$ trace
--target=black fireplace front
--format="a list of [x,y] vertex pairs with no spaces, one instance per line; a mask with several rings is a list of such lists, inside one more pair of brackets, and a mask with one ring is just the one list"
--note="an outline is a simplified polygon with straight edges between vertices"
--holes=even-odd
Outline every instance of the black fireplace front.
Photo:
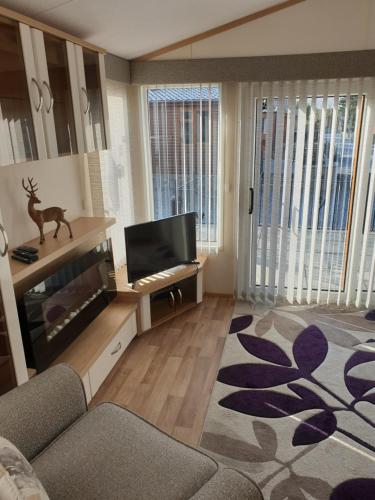
[[47,368],[58,356],[117,295],[111,241],[109,240],[103,242],[84,255],[63,265],[59,270],[26,292],[18,302],[18,308],[27,362],[28,366],[34,368],[39,372]]

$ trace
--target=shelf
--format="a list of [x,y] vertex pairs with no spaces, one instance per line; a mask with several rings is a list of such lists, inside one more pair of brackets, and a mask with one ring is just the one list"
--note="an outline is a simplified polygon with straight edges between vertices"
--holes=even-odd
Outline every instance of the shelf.
[[22,282],[22,281],[30,278],[46,266],[52,263],[80,245],[91,239],[96,235],[106,230],[115,223],[115,218],[93,217],[82,217],[71,222],[71,226],[74,238],[70,239],[67,228],[62,225],[57,239],[53,238],[54,230],[45,234],[46,241],[42,244],[39,243],[39,237],[18,246],[31,246],[39,249],[39,260],[31,264],[24,264],[11,258],[12,249],[9,253],[9,260],[14,286]]
[[197,304],[195,303],[190,303],[183,306],[181,306],[175,311],[151,323],[151,328],[154,328],[170,320],[171,320],[187,311],[188,311],[197,306]]
[[65,363],[69,365],[79,373],[82,378],[85,375],[107,347],[111,340],[116,335],[123,325],[137,309],[137,305],[133,303],[125,302],[121,297],[117,297],[93,321],[54,362],[53,365],[61,363]]
[[146,295],[189,277],[201,272],[207,264],[207,256],[198,256],[199,265],[197,266],[192,264],[188,265],[181,265],[161,272],[142,279],[138,281],[133,290],[130,286],[127,279],[127,275],[126,266],[119,271],[116,275],[117,288],[120,292],[124,292],[129,294],[136,292],[142,295]]

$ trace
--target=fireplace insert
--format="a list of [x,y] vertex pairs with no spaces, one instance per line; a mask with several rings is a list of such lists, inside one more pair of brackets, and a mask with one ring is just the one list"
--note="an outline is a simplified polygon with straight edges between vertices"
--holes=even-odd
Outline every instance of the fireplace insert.
[[106,240],[82,256],[64,264],[58,271],[49,276],[29,290],[18,301],[18,309],[27,363],[28,367],[34,368],[39,372],[47,368],[59,355],[112,300],[117,295],[116,288],[111,240]]

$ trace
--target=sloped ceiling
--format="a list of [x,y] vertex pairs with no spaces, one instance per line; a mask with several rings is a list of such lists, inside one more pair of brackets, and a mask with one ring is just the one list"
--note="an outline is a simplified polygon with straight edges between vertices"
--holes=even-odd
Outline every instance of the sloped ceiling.
[[281,2],[280,0],[116,0],[0,0],[1,5],[30,16],[105,48],[111,53],[129,59],[136,57],[246,15],[253,13]]

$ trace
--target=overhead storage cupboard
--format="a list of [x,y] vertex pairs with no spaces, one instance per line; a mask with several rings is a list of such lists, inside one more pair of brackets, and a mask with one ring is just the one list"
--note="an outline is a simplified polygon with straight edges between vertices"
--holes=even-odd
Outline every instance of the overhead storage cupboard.
[[105,84],[104,54],[35,28],[16,20],[0,16],[0,165],[5,165],[105,149],[109,148],[108,111]]

